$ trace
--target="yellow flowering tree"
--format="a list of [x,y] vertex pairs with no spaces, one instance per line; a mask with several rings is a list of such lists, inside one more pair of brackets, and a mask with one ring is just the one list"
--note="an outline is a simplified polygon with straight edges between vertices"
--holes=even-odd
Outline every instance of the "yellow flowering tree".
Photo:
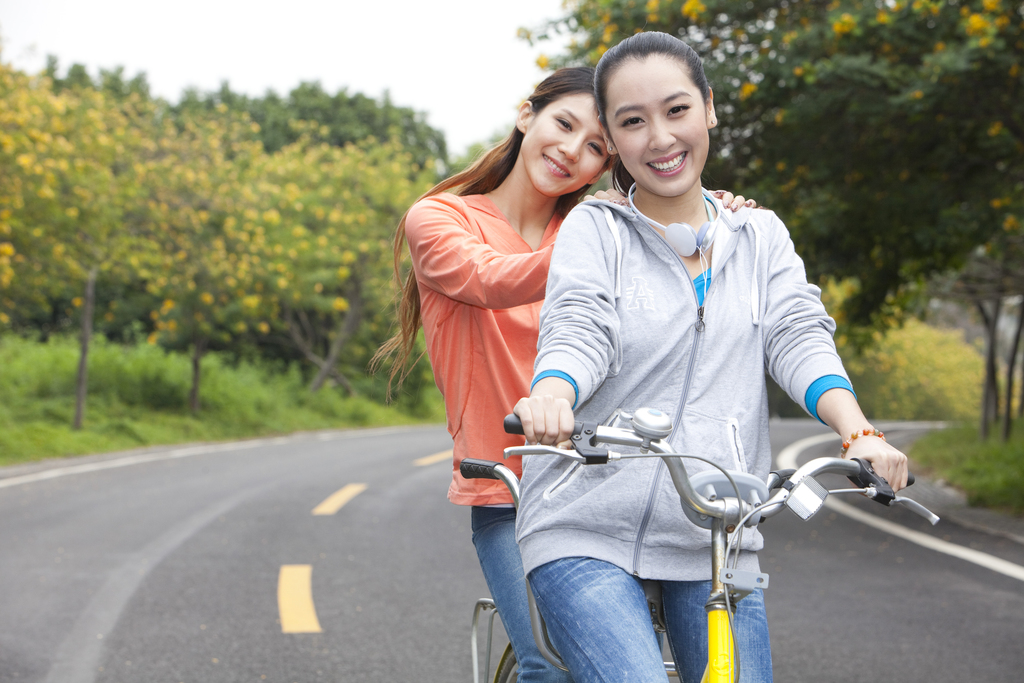
[[131,160],[146,138],[145,122],[150,114],[149,105],[136,96],[116,103],[93,89],[75,89],[55,94],[47,77],[33,78],[0,64],[0,168],[5,169],[0,175],[0,327],[56,311],[56,307],[80,308],[81,347],[74,428],[81,428],[86,395],[89,342],[92,334],[96,281],[101,277],[120,278],[129,270],[128,255],[146,252],[143,226],[136,215],[125,210],[126,202],[136,191],[137,176]]
[[579,0],[567,4],[567,14],[534,33],[522,32],[529,40],[542,40],[560,31],[572,33],[568,53],[548,60],[552,68],[566,63],[595,62],[610,46],[641,30],[660,30],[682,37],[703,56],[720,121],[711,138],[718,157],[708,165],[713,184],[753,195],[783,216],[813,276],[856,277],[861,287],[844,305],[852,321],[864,323],[896,302],[893,295],[931,273],[961,263],[975,246],[984,243],[1007,222],[1020,222],[1024,210],[1024,4],[1007,0],[833,0],[828,2],[693,0]]
[[213,348],[226,348],[251,331],[269,330],[268,320],[275,312],[261,303],[254,278],[255,262],[246,245],[233,235],[234,215],[253,195],[252,187],[264,167],[266,154],[256,136],[259,130],[246,116],[221,109],[172,121],[169,117],[163,120],[159,133],[136,163],[144,177],[145,192],[139,202],[153,229],[153,241],[158,247],[154,258],[140,264],[139,275],[154,303],[150,316],[154,329],[148,341],[189,350],[193,364],[189,406],[194,413],[200,410],[201,363],[205,354]]
[[[436,178],[433,156],[443,157],[443,138],[412,111],[359,96],[325,96],[318,86],[299,87],[283,110],[270,95],[260,111],[276,121],[271,136],[281,148],[266,153],[263,131],[245,111],[253,101],[190,100],[178,108],[150,98],[143,76],[126,82],[120,69],[102,72],[95,81],[77,64],[60,77],[53,59],[43,74],[32,77],[0,64],[0,330],[45,335],[80,322],[82,345],[75,424],[80,427],[84,409],[89,343],[95,315],[109,336],[129,341],[147,333],[149,342],[190,352],[192,359],[191,409],[199,411],[202,359],[210,349],[307,362],[313,391],[329,380],[361,392],[366,362],[387,334],[391,297],[390,236],[402,213]],[[283,140],[280,117],[332,114],[327,126],[293,119]],[[383,143],[366,132],[380,128],[396,138]]]
[[397,140],[381,144],[372,138],[340,148],[318,138],[327,131],[308,124],[302,137],[269,157],[246,205],[231,224],[229,235],[245,244],[258,265],[254,302],[279,312],[274,321],[275,339],[295,350],[314,369],[310,389],[316,392],[329,378],[353,393],[352,373],[362,374],[373,351],[386,337],[389,304],[392,297],[390,236],[404,211],[432,182],[433,167],[419,168]]

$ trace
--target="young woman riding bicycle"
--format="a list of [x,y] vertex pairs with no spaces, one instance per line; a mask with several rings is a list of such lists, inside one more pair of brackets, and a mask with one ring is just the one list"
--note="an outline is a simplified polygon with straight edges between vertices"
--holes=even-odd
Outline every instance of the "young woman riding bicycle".
[[[397,273],[408,241],[413,268],[405,283],[399,310],[401,332],[380,351],[378,359],[397,351],[392,379],[406,373],[418,328],[422,325],[436,382],[444,396],[448,427],[454,441],[453,479],[447,496],[455,504],[472,506],[473,541],[487,582],[517,656],[520,681],[565,681],[569,678],[541,657],[530,630],[522,566],[514,536],[515,513],[509,493],[500,482],[463,479],[458,464],[467,457],[501,460],[503,448],[521,443],[521,439],[501,433],[501,419],[528,389],[536,350],[538,319],[552,249],[563,218],[607,168],[609,160],[593,97],[593,70],[588,68],[561,69],[544,80],[519,110],[515,127],[507,139],[468,169],[438,184],[409,210],[395,234],[395,260]],[[518,458],[507,463],[518,475],[521,471]]]
[[[599,113],[612,151],[619,155],[613,170],[616,187],[630,198],[628,207],[588,203],[572,211],[564,222],[552,256],[531,394],[515,406],[528,440],[552,445],[568,438],[575,420],[606,422],[620,409],[629,412],[647,406],[667,411],[676,427],[668,441],[677,452],[696,454],[765,480],[771,463],[764,369],[797,401],[843,436],[874,429],[862,414],[832,340],[834,329],[781,221],[770,211],[743,211],[731,217],[699,183],[717,117],[700,58],[680,40],[666,34],[648,33],[630,37],[604,54],[595,73]],[[640,579],[661,580],[671,647],[683,681],[699,682],[707,660],[704,604],[709,594],[710,533],[687,520],[661,460],[629,460],[596,468],[581,467],[559,458],[536,457],[525,462],[518,530],[522,558],[551,639],[577,681],[665,681],[666,676]],[[744,681],[771,681],[771,658],[763,598],[758,590],[739,604],[736,638]],[[853,441],[846,456],[865,459],[897,489],[906,484],[906,456],[873,435]],[[738,568],[755,570],[762,537],[757,532],[745,534]],[[692,473],[708,466],[686,463]]]

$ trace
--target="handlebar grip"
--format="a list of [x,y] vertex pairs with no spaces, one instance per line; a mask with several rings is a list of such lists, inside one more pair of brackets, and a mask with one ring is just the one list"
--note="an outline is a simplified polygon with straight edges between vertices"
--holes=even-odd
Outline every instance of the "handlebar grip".
[[467,479],[475,479],[479,478],[488,479],[499,479],[494,473],[494,468],[501,463],[494,461],[467,458],[460,461],[460,472],[463,477]]
[[504,418],[504,431],[508,434],[524,435],[522,423],[518,415],[510,414]]
[[908,473],[907,486],[909,487],[915,483],[915,477],[913,473],[909,472]]
[[[506,434],[524,435],[523,425],[518,415],[510,414],[505,416],[503,423],[504,430]],[[580,434],[583,430],[583,422],[577,421],[574,425],[573,436]]]

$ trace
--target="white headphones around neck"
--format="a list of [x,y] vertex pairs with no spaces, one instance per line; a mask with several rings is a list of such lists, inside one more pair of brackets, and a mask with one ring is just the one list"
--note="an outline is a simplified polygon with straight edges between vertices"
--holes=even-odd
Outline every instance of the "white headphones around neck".
[[[669,244],[679,256],[688,257],[692,256],[699,251],[703,253],[712,244],[719,220],[710,220],[710,210],[709,214],[709,220],[705,222],[697,229],[684,222],[677,222],[664,226],[649,218],[637,209],[633,201],[636,185],[634,184],[628,193],[629,204],[637,214],[654,226],[662,229]],[[709,202],[705,196],[705,202]]]

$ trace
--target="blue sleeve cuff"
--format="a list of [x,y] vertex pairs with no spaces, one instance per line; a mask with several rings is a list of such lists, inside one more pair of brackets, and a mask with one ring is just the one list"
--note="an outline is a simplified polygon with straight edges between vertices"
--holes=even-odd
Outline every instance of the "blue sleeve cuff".
[[545,370],[538,374],[533,380],[531,384],[531,392],[536,383],[543,379],[549,377],[556,377],[562,379],[571,384],[575,395],[572,407],[574,410],[579,400],[579,391],[577,383],[573,379],[573,378],[564,372],[557,370]]
[[807,390],[805,394],[805,404],[808,412],[816,419],[823,424],[825,424],[817,414],[817,404],[822,395],[829,390],[836,388],[846,389],[856,396],[851,383],[846,378],[839,375],[826,375],[814,381]]

